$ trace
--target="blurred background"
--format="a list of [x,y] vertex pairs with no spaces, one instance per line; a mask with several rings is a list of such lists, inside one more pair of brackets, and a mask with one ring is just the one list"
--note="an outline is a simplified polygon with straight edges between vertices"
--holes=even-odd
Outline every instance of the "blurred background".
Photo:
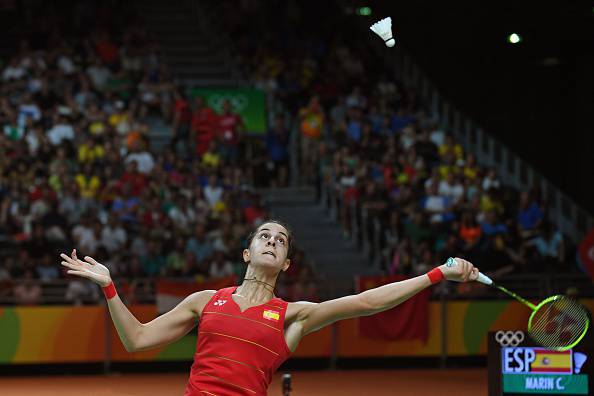
[[[421,274],[455,256],[467,258],[493,279],[535,301],[559,292],[578,298],[592,310],[594,264],[593,109],[593,3],[588,1],[539,3],[461,2],[257,1],[78,1],[0,0],[0,69],[0,325],[4,339],[0,351],[1,372],[9,374],[101,374],[173,371],[174,394],[181,394],[195,348],[196,330],[177,343],[153,352],[125,353],[107,315],[101,292],[94,284],[65,276],[58,255],[76,248],[79,256],[90,255],[108,267],[122,297],[139,319],[146,321],[168,310],[192,291],[237,285],[246,270],[240,255],[250,231],[268,217],[286,221],[296,236],[291,268],[279,277],[276,294],[287,300],[323,301]],[[341,322],[308,337],[281,370],[334,384],[321,394],[351,394],[336,387],[342,369],[394,368],[465,369],[451,391],[487,394],[487,331],[525,329],[529,311],[500,293],[478,284],[443,283],[389,312],[364,319]],[[389,49],[368,29],[372,22],[391,15],[396,46]],[[407,378],[384,372],[385,392]],[[435,395],[449,392],[436,382]],[[280,394],[279,377],[270,389]],[[8,387],[12,378],[0,378]]]

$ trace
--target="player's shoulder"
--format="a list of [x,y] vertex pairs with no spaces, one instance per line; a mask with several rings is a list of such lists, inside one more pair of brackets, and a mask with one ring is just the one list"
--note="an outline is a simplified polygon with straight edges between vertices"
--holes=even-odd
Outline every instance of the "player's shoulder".
[[295,319],[299,320],[299,318],[307,314],[313,308],[319,304],[317,303],[305,301],[298,301],[296,302],[290,302],[287,304],[286,319],[287,320]]
[[311,307],[317,305],[318,303],[306,301],[297,301],[295,302],[288,302],[288,307],[292,307],[295,309],[302,309],[307,307]]
[[217,292],[217,290],[204,290],[193,293],[189,296],[196,300],[202,300],[207,301],[211,299]]
[[201,314],[203,308],[208,302],[215,294],[218,290],[204,290],[198,291],[193,293],[186,297],[182,303],[183,304],[192,309],[197,311],[198,314]]

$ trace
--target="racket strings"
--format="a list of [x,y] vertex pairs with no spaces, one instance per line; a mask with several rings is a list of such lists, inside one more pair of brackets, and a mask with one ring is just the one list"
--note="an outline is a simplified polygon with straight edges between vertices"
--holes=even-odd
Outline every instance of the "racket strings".
[[587,329],[589,324],[589,316],[586,310],[578,303],[570,298],[563,297],[544,304],[535,311],[530,321],[529,332],[532,338],[538,343],[544,346],[554,349],[562,349],[570,347],[575,343],[579,341]]

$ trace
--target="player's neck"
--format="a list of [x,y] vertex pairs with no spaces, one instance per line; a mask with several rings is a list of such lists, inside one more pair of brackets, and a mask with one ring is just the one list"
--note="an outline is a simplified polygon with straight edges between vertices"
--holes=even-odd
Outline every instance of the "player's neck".
[[276,279],[276,275],[273,276],[263,273],[251,270],[248,266],[248,270],[241,285],[236,290],[235,294],[246,300],[247,303],[260,304],[265,303],[274,297],[274,290]]

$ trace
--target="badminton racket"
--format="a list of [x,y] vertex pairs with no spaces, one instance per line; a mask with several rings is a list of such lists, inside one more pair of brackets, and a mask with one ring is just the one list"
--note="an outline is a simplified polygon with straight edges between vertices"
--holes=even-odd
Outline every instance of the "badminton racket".
[[[536,305],[502,286],[497,284],[486,275],[479,273],[478,282],[495,287],[524,304],[532,310],[528,323],[528,334],[536,343],[551,350],[564,351],[575,347],[585,336],[590,326],[591,315],[589,311],[575,300],[564,295],[556,295],[546,298]],[[449,267],[456,266],[458,262],[450,257],[445,264]]]

